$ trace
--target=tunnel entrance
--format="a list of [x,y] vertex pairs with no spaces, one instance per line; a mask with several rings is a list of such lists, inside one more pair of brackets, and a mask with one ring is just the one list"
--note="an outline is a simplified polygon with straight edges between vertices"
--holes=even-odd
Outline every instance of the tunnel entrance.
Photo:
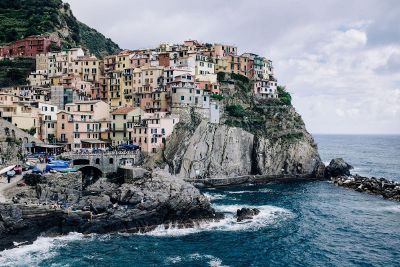
[[91,162],[87,159],[76,159],[74,160],[73,161],[73,165],[89,165],[90,163]]
[[83,189],[86,189],[89,185],[93,184],[103,175],[102,171],[95,167],[91,166],[86,166],[79,169],[82,173],[82,183]]

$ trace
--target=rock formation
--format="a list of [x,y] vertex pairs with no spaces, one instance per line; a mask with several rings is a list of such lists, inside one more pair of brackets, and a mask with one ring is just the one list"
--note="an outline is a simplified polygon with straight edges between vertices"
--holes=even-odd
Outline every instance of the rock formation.
[[351,176],[339,176],[331,178],[335,185],[346,187],[353,189],[359,192],[365,192],[373,194],[380,195],[387,199],[391,199],[400,201],[400,183],[398,182],[388,180],[384,178],[376,178],[374,177],[370,178],[364,177],[357,175]]
[[[0,204],[0,250],[13,246],[13,242],[34,241],[39,234],[49,235],[63,234],[73,231],[84,233],[130,232],[147,231],[154,229],[156,225],[174,223],[183,227],[192,227],[200,220],[220,219],[222,215],[215,212],[206,197],[190,184],[163,171],[155,171],[149,175],[145,170],[136,172],[146,175],[141,179],[137,179],[121,184],[112,183],[105,178],[101,178],[93,184],[83,189],[81,173],[57,174],[47,174],[45,178],[34,182],[40,181],[34,186],[27,186],[17,189],[13,198],[14,204]],[[64,208],[54,208],[56,204],[66,205]]]
[[260,212],[260,210],[256,208],[250,209],[252,208],[242,208],[237,210],[237,221],[240,222],[244,220],[253,219],[253,217],[259,214]]
[[257,100],[251,93],[251,81],[246,83],[242,81],[231,80],[228,84],[222,83],[221,88],[224,98],[220,103],[221,107],[225,106],[225,110],[219,124],[213,124],[202,118],[193,111],[190,119],[182,120],[169,139],[164,152],[164,159],[170,168],[170,172],[185,178],[217,178],[232,177],[244,175],[279,175],[308,176],[312,178],[324,178],[324,167],[320,159],[315,142],[312,137],[307,131],[300,116],[291,105],[282,104],[279,99],[263,100]]
[[343,158],[337,158],[331,160],[329,165],[325,168],[325,177],[327,178],[340,176],[344,175],[346,176],[350,175],[350,170],[354,168],[353,167],[342,159]]

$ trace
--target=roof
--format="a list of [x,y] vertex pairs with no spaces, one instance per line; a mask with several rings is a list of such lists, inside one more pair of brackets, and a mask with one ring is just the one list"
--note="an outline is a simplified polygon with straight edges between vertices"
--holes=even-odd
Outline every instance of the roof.
[[126,114],[136,109],[130,106],[127,107],[121,107],[114,110],[113,110],[111,114],[114,115]]

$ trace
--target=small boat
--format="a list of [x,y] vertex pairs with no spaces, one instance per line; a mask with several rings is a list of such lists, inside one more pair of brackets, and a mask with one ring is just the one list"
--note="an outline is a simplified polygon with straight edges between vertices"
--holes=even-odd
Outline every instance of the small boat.
[[22,174],[22,166],[21,165],[17,165],[14,169],[14,170],[16,173],[17,174]]
[[34,166],[31,172],[37,174],[42,174],[42,171],[36,166]]
[[8,177],[12,177],[15,176],[16,172],[13,170],[11,170],[6,173],[6,174]]
[[0,169],[0,175],[6,174],[7,172],[13,170],[14,169],[16,165],[13,165],[9,166],[5,168],[4,167],[1,171]]
[[78,169],[76,168],[67,168],[65,169],[57,169],[58,172],[63,173],[78,172]]

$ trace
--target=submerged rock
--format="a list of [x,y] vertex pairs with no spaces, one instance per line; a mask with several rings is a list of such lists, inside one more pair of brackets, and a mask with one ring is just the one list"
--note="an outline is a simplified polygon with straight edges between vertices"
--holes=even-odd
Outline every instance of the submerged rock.
[[254,219],[252,218],[260,213],[260,210],[256,208],[250,209],[252,208],[242,208],[237,210],[237,221],[240,222],[244,220],[250,219]]

